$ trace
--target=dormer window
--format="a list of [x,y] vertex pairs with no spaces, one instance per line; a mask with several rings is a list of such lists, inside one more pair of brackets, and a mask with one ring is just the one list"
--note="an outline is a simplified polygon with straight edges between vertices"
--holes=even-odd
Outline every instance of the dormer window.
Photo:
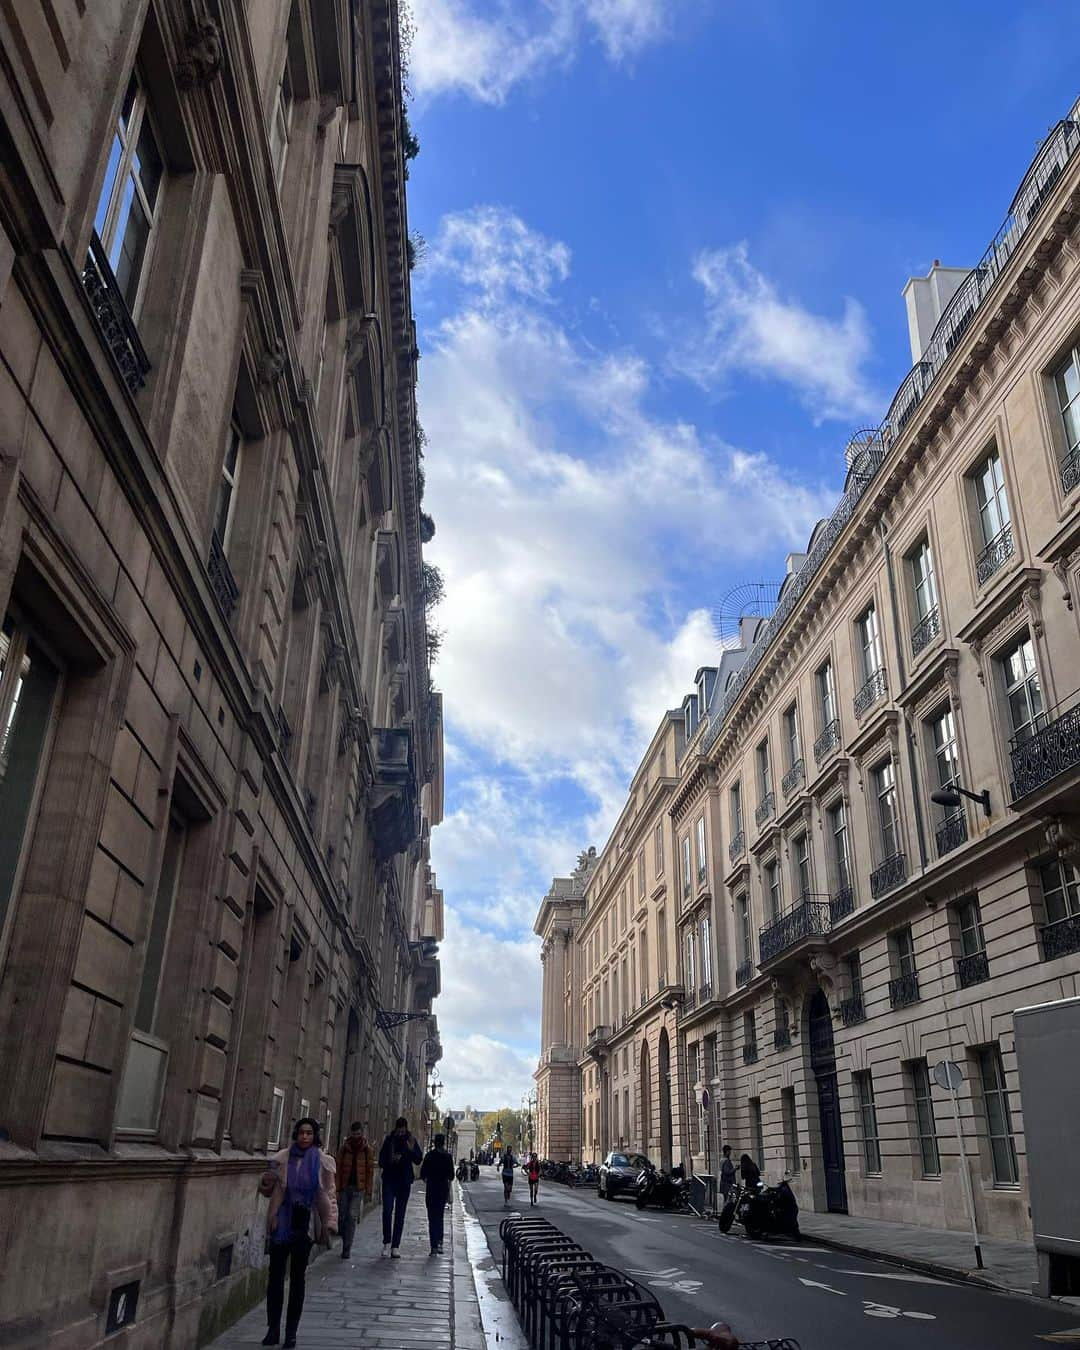
[[683,710],[684,716],[684,729],[685,739],[687,743],[691,740],[697,725],[696,704],[693,697],[689,696],[684,700]]

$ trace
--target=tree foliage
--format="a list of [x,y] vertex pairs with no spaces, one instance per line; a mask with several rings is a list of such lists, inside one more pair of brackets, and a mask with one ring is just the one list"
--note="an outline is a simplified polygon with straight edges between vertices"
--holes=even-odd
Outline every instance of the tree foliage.
[[509,1107],[505,1107],[499,1110],[486,1113],[481,1117],[478,1137],[479,1145],[484,1148],[495,1135],[497,1123],[501,1123],[501,1135],[503,1148],[510,1147],[515,1154],[521,1153],[526,1145],[522,1137],[523,1129],[523,1117],[520,1111]]

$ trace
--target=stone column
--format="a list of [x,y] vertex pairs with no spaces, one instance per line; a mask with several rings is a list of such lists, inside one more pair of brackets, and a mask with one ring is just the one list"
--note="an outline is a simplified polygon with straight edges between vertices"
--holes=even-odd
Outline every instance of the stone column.
[[541,1021],[541,1052],[546,1051],[551,1043],[551,1017],[550,1013],[551,1001],[551,966],[549,945],[546,940],[541,953],[542,969],[542,998]]
[[551,1043],[557,1045],[566,1045],[566,1014],[565,1001],[567,936],[564,932],[555,934],[551,965],[552,1005]]

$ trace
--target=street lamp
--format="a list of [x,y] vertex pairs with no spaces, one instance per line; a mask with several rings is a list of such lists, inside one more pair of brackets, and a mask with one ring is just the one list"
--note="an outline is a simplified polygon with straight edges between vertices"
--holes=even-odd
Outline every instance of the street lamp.
[[948,808],[955,808],[961,805],[961,798],[967,798],[982,804],[984,814],[988,819],[991,815],[990,796],[989,790],[985,789],[979,793],[972,792],[956,783],[931,793],[931,800],[934,804]]

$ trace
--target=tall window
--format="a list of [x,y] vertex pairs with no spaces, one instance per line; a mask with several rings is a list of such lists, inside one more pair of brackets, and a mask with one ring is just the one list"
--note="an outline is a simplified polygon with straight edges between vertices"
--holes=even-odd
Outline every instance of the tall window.
[[885,760],[872,771],[872,780],[876,804],[879,839],[882,860],[889,858],[901,852],[898,808],[893,761],[889,758]]
[[1072,863],[1064,859],[1056,858],[1050,862],[1042,865],[1039,870],[1047,924],[1052,924],[1071,917],[1080,914],[1080,878]]
[[1076,454],[1080,448],[1080,345],[1073,348],[1054,373],[1054,382],[1063,423],[1066,459]]
[[798,722],[797,706],[793,703],[784,715],[784,737],[787,760],[787,768],[791,769],[799,760],[802,756]]
[[234,416],[230,421],[222,467],[214,525],[214,533],[223,550],[227,555],[234,520],[243,444],[243,434]]
[[[985,949],[985,942],[981,920],[981,910],[977,897],[969,897],[959,902],[956,907],[957,924],[959,932],[961,956],[973,956],[982,953]],[[1077,899],[1077,912],[1080,912],[1080,899]]]
[[645,897],[646,887],[646,872],[644,848],[638,853],[637,864],[637,883],[638,899],[642,901]]
[[984,547],[990,545],[1010,523],[1010,513],[1000,457],[995,449],[975,470],[972,476],[979,522],[981,541]]
[[797,892],[796,900],[800,902],[809,899],[812,889],[811,865],[808,834],[804,832],[798,836],[793,845],[793,862],[794,876]]
[[915,1111],[915,1122],[923,1176],[938,1176],[941,1171],[935,1119],[927,1062],[924,1058],[912,1061],[907,1065]]
[[[947,706],[933,718],[930,725],[937,782],[940,788],[950,788],[959,780],[959,765],[954,714],[951,706]],[[955,814],[962,814],[962,807],[946,808],[939,808],[943,818],[949,818]]]
[[834,881],[837,891],[845,890],[851,886],[850,846],[845,802],[841,796],[827,811],[828,833]]
[[663,874],[664,864],[663,829],[662,824],[657,824],[654,833],[654,855],[655,873],[658,877]]
[[756,1048],[757,1041],[756,1030],[756,1016],[755,1011],[751,1010],[743,1013],[743,1021],[744,1043],[747,1046]]
[[1025,741],[1037,730],[1043,707],[1040,684],[1031,637],[1026,635],[1001,656],[999,660],[1012,733],[1017,743]]
[[937,608],[938,602],[932,552],[928,540],[924,539],[908,559],[910,568],[912,589],[916,616],[921,621]]
[[865,1169],[867,1173],[881,1173],[882,1167],[879,1134],[871,1070],[853,1073],[859,1126]]
[[760,1168],[764,1166],[764,1143],[761,1099],[756,1097],[749,1099],[750,1131],[755,1153],[755,1160]]
[[744,893],[737,897],[735,904],[736,922],[736,939],[738,960],[740,964],[749,960],[751,951],[751,934],[748,896]]
[[799,1152],[795,1092],[793,1087],[781,1089],[781,1098],[785,1153],[785,1163],[787,1171],[794,1173],[799,1171],[801,1162]]
[[861,966],[861,953],[857,950],[848,955],[845,961],[851,998],[861,1003],[863,999],[863,986]]
[[682,885],[684,898],[689,898],[692,888],[692,865],[690,836],[686,835],[682,840]]
[[279,189],[282,181],[292,127],[294,112],[295,99],[289,59],[287,54],[283,67],[282,74],[276,93],[270,133],[271,158],[274,167],[275,179]]
[[705,880],[707,862],[706,849],[706,823],[703,815],[697,820],[696,833],[698,875],[699,883]]
[[782,907],[782,884],[779,863],[774,859],[765,864],[763,871],[766,910],[768,921],[774,921],[779,918]]
[[685,983],[688,991],[694,991],[697,986],[697,974],[695,954],[695,932],[692,926],[686,929],[684,938],[685,946]]
[[732,836],[733,838],[741,833],[743,829],[743,816],[741,796],[741,782],[735,782],[730,789],[730,813]]
[[856,629],[860,674],[864,682],[881,669],[882,661],[880,636],[875,606],[871,604],[856,622]]
[[771,768],[768,743],[767,740],[759,744],[756,751],[759,794],[759,800],[763,801],[772,791]]
[[711,976],[711,922],[708,916],[701,919],[700,932],[700,956],[701,982],[702,986],[711,988],[712,981]]
[[906,925],[891,933],[894,962],[897,976],[901,978],[916,975],[917,972],[911,925]]
[[639,966],[639,980],[642,998],[647,998],[649,993],[648,950],[648,944],[647,929],[643,926],[640,931],[638,948]]
[[128,85],[114,134],[104,181],[95,217],[95,228],[128,310],[135,312],[152,239],[158,218],[164,163],[147,104],[147,98],[138,75],[133,75]]
[[834,673],[831,661],[827,661],[817,670],[816,677],[820,723],[822,730],[837,719],[837,706]]
[[657,947],[659,980],[661,985],[668,981],[668,958],[667,935],[665,908],[661,905],[657,911]]
[[993,1045],[981,1049],[978,1054],[984,1109],[995,1185],[1016,1185],[1020,1179],[1005,1076],[999,1046]]

